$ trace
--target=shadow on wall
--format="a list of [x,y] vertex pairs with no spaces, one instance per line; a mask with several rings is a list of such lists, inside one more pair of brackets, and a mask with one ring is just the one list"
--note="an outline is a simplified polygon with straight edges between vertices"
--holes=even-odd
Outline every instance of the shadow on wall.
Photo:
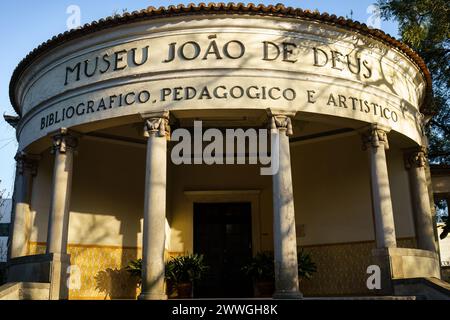
[[[74,297],[86,298],[123,299],[136,299],[137,280],[132,279],[125,268],[130,261],[139,258],[137,238],[141,228],[144,199],[143,189],[144,183],[143,173],[145,172],[145,155],[140,148],[130,148],[115,144],[95,141],[88,139],[79,144],[80,153],[74,166],[78,173],[74,178],[71,210],[78,213],[75,220],[71,218],[71,228],[76,242],[89,245],[80,245],[80,250],[73,254],[73,260],[83,271],[82,281],[83,287],[78,291],[72,291]],[[132,168],[127,166],[125,161],[117,158],[117,154],[126,155],[126,159],[134,164]],[[91,166],[94,158],[102,166]],[[111,248],[103,243],[112,244]]]
[[106,270],[98,272],[95,277],[96,285],[96,290],[103,294],[104,294],[104,300],[111,299],[136,299],[137,293],[136,287],[137,288],[139,279],[136,277],[131,277],[129,273],[125,268],[119,269],[115,269],[107,268]]

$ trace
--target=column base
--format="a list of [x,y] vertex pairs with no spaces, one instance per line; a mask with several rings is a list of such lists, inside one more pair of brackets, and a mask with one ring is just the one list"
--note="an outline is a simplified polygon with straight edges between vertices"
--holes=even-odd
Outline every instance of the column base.
[[389,296],[394,295],[392,280],[391,267],[391,258],[389,254],[389,249],[385,248],[381,248],[379,249],[372,249],[372,255],[374,264],[380,268],[380,288],[374,290],[375,295],[385,296]]
[[69,297],[69,289],[67,281],[69,279],[68,268],[71,264],[70,263],[70,255],[63,253],[52,253],[51,271],[51,275],[50,282],[51,282],[50,289],[50,300],[67,300]]
[[168,296],[167,295],[162,293],[160,294],[156,293],[144,292],[138,296],[138,300],[167,300],[168,298]]
[[299,291],[288,291],[278,290],[280,291],[276,291],[273,296],[273,299],[282,300],[289,300],[287,299],[294,300],[298,300],[303,299],[303,296],[301,292]]

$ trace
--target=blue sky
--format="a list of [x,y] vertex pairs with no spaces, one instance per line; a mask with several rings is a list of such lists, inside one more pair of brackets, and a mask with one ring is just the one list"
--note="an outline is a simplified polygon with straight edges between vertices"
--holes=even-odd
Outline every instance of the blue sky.
[[[1,6],[3,15],[0,21],[1,39],[3,44],[8,44],[0,50],[0,114],[15,114],[9,100],[9,81],[12,73],[19,62],[25,57],[28,52],[56,34],[66,31],[66,22],[69,16],[66,11],[70,5],[78,5],[81,10],[81,24],[87,23],[116,13],[120,13],[125,9],[129,11],[137,10],[152,6],[158,7],[181,3],[185,4],[197,1],[159,1],[137,0],[43,0],[36,1],[30,0],[16,0],[12,1],[2,1]],[[281,2],[287,6],[298,7],[304,9],[310,9],[346,17],[362,22],[367,23],[371,16],[370,7],[376,0],[342,0],[338,1],[328,0],[314,1],[310,0],[284,1],[254,1],[254,3],[274,4]],[[6,194],[11,194],[14,181],[15,165],[14,156],[17,150],[17,145],[14,130],[0,118],[0,190],[6,189]],[[381,21],[380,29],[396,37],[397,37],[397,25],[391,22]]]

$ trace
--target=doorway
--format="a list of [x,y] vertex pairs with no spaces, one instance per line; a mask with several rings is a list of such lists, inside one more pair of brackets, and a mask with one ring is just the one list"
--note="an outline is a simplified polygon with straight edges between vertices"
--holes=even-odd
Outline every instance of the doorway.
[[205,261],[209,268],[202,280],[194,286],[194,296],[200,298],[233,298],[252,297],[252,281],[242,273],[241,268],[252,256],[252,230],[251,203],[246,201],[241,203],[194,203],[194,252],[205,256]]

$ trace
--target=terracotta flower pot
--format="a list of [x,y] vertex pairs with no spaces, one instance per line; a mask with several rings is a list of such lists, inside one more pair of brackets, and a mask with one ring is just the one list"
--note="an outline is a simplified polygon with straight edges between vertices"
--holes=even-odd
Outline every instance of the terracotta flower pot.
[[193,287],[191,282],[186,282],[188,283],[179,283],[177,286],[178,298],[181,299],[189,299],[193,297]]
[[269,280],[258,280],[254,282],[254,293],[255,297],[260,298],[268,298],[273,296],[274,292],[274,282]]

